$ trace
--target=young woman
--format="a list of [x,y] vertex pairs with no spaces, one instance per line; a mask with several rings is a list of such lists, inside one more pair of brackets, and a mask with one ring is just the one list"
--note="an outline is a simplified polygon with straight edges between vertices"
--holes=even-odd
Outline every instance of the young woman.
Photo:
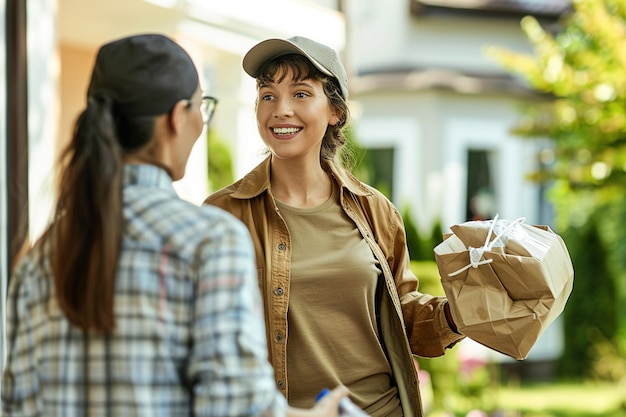
[[228,213],[213,207],[198,207],[178,199],[171,182],[182,178],[190,151],[212,114],[216,99],[202,96],[196,69],[187,53],[169,38],[154,33],[123,38],[104,45],[98,52],[88,92],[87,106],[76,123],[73,139],[65,151],[61,185],[55,216],[49,228],[15,269],[9,286],[6,333],[8,354],[2,382],[2,416],[274,416],[336,416],[340,400],[348,391],[339,386],[311,410],[289,409],[276,387],[267,355],[251,242],[246,228]]
[[264,303],[266,331],[277,385],[291,404],[303,407],[311,405],[316,392],[325,386],[342,383],[349,388],[354,402],[372,416],[422,416],[417,376],[412,354],[430,357],[440,355],[462,338],[455,330],[446,299],[418,293],[418,281],[410,269],[404,228],[399,212],[381,193],[357,180],[338,161],[338,152],[345,141],[342,130],[348,119],[346,72],[334,50],[307,38],[295,37],[286,40],[269,39],[253,47],[243,59],[244,70],[257,80],[256,118],[259,132],[270,153],[264,161],[242,179],[208,197],[205,202],[225,209],[244,222],[251,233],[255,248],[259,282]]

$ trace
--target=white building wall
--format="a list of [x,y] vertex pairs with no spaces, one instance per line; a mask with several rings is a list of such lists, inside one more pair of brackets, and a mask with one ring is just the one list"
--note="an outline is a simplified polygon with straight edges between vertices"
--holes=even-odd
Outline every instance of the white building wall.
[[[512,97],[476,92],[473,86],[462,86],[468,94],[433,89],[409,91],[410,80],[403,89],[370,91],[352,96],[358,107],[357,131],[359,140],[371,140],[363,136],[377,124],[399,117],[408,117],[419,129],[419,133],[413,137],[415,154],[409,165],[400,167],[398,172],[416,172],[420,179],[407,180],[405,175],[396,178],[395,189],[406,189],[405,181],[411,181],[415,190],[393,198],[395,203],[404,204],[404,195],[412,196],[413,211],[419,226],[425,231],[430,230],[433,221],[441,220],[444,227],[465,220],[466,155],[468,150],[478,148],[494,151],[498,158],[496,167],[498,208],[501,217],[523,215],[532,220],[538,218],[536,189],[522,179],[532,168],[535,145],[512,136],[509,131],[519,116],[519,101]],[[430,70],[454,70],[458,72],[498,75],[507,73],[485,54],[485,48],[494,45],[521,51],[531,51],[517,18],[502,19],[443,15],[417,17],[410,14],[408,1],[404,0],[392,0],[383,3],[375,0],[348,0],[350,13],[347,23],[349,46],[349,67],[354,78],[363,72],[393,70],[415,71]],[[450,79],[442,72],[443,82]]]
[[360,145],[367,148],[386,147],[394,147],[393,176],[397,180],[394,185],[393,200],[399,208],[403,208],[404,203],[414,203],[416,196],[424,196],[423,183],[419,180],[422,169],[419,159],[414,158],[419,154],[419,144],[422,142],[419,121],[407,115],[393,115],[385,117],[373,117],[362,120],[356,127],[356,134]]
[[384,1],[370,0],[346,0],[349,4],[348,36],[351,48],[350,55],[353,70],[383,65],[392,65],[398,63],[406,53],[405,44],[408,38],[408,22],[407,17],[409,2],[405,0],[388,0]]
[[501,218],[516,217],[526,217],[530,222],[538,219],[536,187],[523,178],[533,167],[537,143],[513,136],[509,130],[519,116],[517,102],[505,97],[468,96],[437,92],[380,92],[357,97],[361,113],[356,124],[357,140],[366,147],[390,146],[395,148],[398,166],[394,167],[395,192],[391,199],[400,207],[409,202],[415,219],[424,232],[429,232],[434,221],[441,220],[444,227],[465,221],[466,181],[466,156],[469,149],[483,149],[493,151],[497,156],[495,170],[497,206]]
[[468,71],[504,72],[495,62],[484,55],[484,47],[496,45],[520,51],[530,51],[530,47],[521,29],[519,19],[513,18],[500,20],[491,18],[451,16],[433,16],[417,17],[410,14],[408,0],[390,0],[383,2],[376,0],[347,0],[350,5],[350,14],[348,23],[349,37],[351,45],[351,64],[354,69],[366,70],[370,69],[406,67],[461,68]]
[[461,68],[467,71],[503,72],[502,68],[494,61],[487,58],[484,54],[485,47],[497,45],[521,51],[530,51],[529,46],[521,30],[519,19],[513,18],[502,20],[483,18],[478,17],[470,19],[466,17],[410,17],[407,12],[405,19],[409,18],[409,37],[403,42],[404,54],[409,64],[432,67]]
[[474,118],[450,117],[446,122],[444,137],[446,141],[445,146],[447,154],[443,162],[444,183],[453,185],[454,191],[446,194],[443,203],[443,211],[442,216],[444,224],[452,224],[461,222],[465,220],[465,185],[467,180],[466,159],[467,152],[472,149],[482,149],[493,152],[496,156],[492,174],[495,181],[496,208],[500,218],[513,219],[520,217],[527,217],[530,213],[533,218],[537,208],[528,202],[536,203],[533,193],[534,187],[522,178],[527,169],[523,166],[528,152],[520,139],[512,137],[508,131],[511,124],[506,121],[487,118],[480,119]]

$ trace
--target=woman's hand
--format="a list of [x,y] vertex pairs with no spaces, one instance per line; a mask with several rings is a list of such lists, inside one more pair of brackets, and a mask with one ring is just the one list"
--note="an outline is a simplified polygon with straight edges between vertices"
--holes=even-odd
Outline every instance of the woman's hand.
[[323,397],[310,409],[305,409],[289,407],[287,415],[290,417],[339,417],[339,402],[348,395],[349,391],[345,386],[339,385]]
[[339,401],[348,395],[349,391],[345,386],[339,385],[319,400],[311,410],[312,412],[311,416],[322,417],[322,416],[329,417],[339,417]]

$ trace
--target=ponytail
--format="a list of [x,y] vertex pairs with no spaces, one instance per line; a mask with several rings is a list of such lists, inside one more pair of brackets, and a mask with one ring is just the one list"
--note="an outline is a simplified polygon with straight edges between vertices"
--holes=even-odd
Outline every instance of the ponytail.
[[60,307],[70,322],[83,329],[109,333],[115,328],[114,307],[115,282],[122,239],[123,227],[122,204],[123,152],[119,143],[111,98],[105,94],[97,94],[89,97],[87,107],[77,120],[71,142],[61,155],[63,169],[60,179],[60,190],[51,234],[53,246],[51,262],[57,299]]

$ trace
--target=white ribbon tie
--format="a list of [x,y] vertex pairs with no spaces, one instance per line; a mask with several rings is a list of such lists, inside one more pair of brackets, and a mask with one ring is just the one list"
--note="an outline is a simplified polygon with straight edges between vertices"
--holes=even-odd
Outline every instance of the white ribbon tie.
[[525,218],[521,217],[512,222],[499,234],[495,237],[493,241],[489,241],[494,231],[499,216],[497,213],[493,219],[483,246],[479,248],[468,247],[470,262],[469,264],[454,272],[447,274],[450,276],[455,276],[470,268],[478,268],[478,266],[490,263],[494,260],[492,259],[483,259],[484,253],[486,251],[491,251],[494,245],[516,224],[525,221]]

